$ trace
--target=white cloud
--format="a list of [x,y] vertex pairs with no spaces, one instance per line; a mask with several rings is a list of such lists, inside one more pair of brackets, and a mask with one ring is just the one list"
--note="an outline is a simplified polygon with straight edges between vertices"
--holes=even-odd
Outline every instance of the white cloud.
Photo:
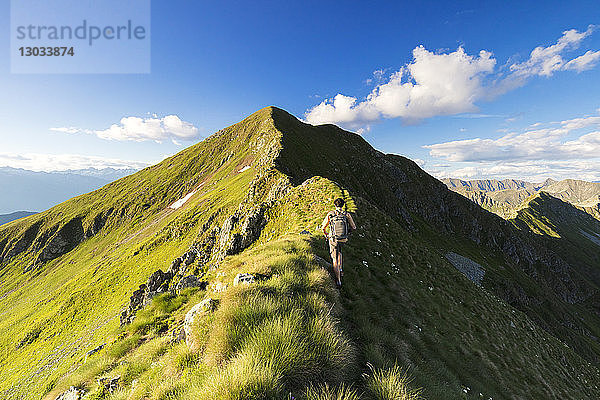
[[62,171],[72,169],[79,169],[94,168],[98,169],[107,168],[124,169],[128,168],[139,169],[146,167],[150,163],[139,161],[126,160],[74,154],[52,154],[30,153],[24,154],[4,153],[0,153],[0,166],[25,169],[36,171]]
[[470,56],[461,48],[449,54],[437,54],[426,50],[422,45],[413,50],[413,62],[391,75],[388,82],[378,85],[364,101],[358,102],[358,98],[338,94],[332,99],[328,99],[306,112],[305,118],[311,124],[334,123],[354,128],[368,124],[382,118],[395,118],[400,117],[408,121],[415,121],[437,115],[445,115],[477,111],[474,102],[482,97],[481,88],[482,77],[493,70],[495,63],[490,52],[481,51],[478,56]]
[[574,29],[565,31],[555,44],[547,47],[538,46],[532,51],[528,60],[522,63],[511,64],[510,69],[515,75],[528,77],[536,75],[543,76],[550,76],[556,71],[564,69],[566,64],[563,58],[562,53],[569,50],[577,48],[582,40],[592,33],[593,27],[591,26],[584,32],[579,32]]
[[199,138],[199,129],[192,124],[182,120],[177,115],[168,115],[159,119],[155,114],[148,118],[132,117],[123,117],[118,124],[113,124],[108,129],[99,130],[85,129],[73,127],[67,127],[49,128],[53,131],[72,134],[81,133],[93,134],[103,139],[109,140],[128,141],[146,141],[150,140],[158,142],[171,139],[174,143],[178,140],[191,140]]
[[600,51],[593,51],[589,50],[583,55],[571,60],[565,64],[564,69],[567,70],[574,70],[580,72],[594,68],[600,59]]
[[600,116],[588,116],[547,124],[535,123],[529,129],[550,125],[550,128],[542,128],[520,132],[510,132],[496,139],[478,138],[446,142],[425,146],[430,152],[430,156],[443,159],[453,163],[446,168],[429,171],[439,177],[454,177],[470,179],[481,178],[505,178],[536,179],[544,177],[551,177],[555,179],[575,178],[593,180],[600,180]]
[[450,166],[444,166],[445,168],[432,169],[428,171],[439,178],[455,178],[468,180],[473,179],[520,179],[535,182],[541,182],[548,178],[559,180],[566,179],[579,179],[591,181],[596,181],[600,180],[600,173],[598,166],[600,159],[591,160],[575,161],[571,160],[567,161],[562,160],[546,161],[529,161],[505,163],[484,163],[473,166],[468,166],[457,168]]
[[429,150],[432,157],[441,158],[455,162],[472,162],[504,160],[508,161],[549,159],[576,159],[595,158],[600,156],[600,131],[594,131],[583,134],[571,140],[566,140],[567,136],[580,129],[591,127],[600,129],[600,116],[592,116],[561,121],[557,127],[529,130],[523,133],[510,132],[497,139],[483,138],[478,138],[454,141],[423,146]]
[[[312,124],[334,123],[350,129],[368,128],[370,124],[385,118],[400,118],[406,123],[414,123],[426,118],[442,115],[450,115],[477,112],[477,102],[487,101],[523,85],[533,76],[551,76],[555,71],[564,70],[582,71],[594,67],[600,58],[600,52],[590,51],[569,61],[563,58],[563,54],[578,47],[583,39],[592,33],[593,27],[589,27],[586,31],[582,32],[572,29],[564,32],[555,44],[546,47],[540,46],[535,48],[525,62],[511,64],[508,73],[494,69],[497,62],[490,51],[482,50],[476,55],[468,55],[461,46],[454,52],[436,53],[419,46],[414,49],[412,61],[391,75],[386,82],[379,83],[366,98],[360,101],[357,97],[338,94],[305,111],[305,120]],[[374,75],[375,79],[383,77],[383,71],[379,70]]]

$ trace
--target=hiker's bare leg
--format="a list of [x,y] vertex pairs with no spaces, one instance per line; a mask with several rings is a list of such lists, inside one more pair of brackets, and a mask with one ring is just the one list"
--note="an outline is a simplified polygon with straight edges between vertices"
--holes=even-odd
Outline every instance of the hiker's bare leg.
[[338,271],[344,270],[343,269],[343,262],[342,255],[341,251],[338,251],[337,257],[337,261]]
[[340,271],[338,260],[340,252],[336,250],[332,254],[333,268],[336,279],[336,283],[341,282]]

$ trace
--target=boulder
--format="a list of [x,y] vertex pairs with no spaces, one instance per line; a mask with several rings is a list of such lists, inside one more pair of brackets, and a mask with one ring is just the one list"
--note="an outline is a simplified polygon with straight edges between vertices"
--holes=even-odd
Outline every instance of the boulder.
[[115,376],[117,377],[110,377],[112,378],[106,377],[98,378],[97,381],[98,385],[103,388],[110,393],[112,393],[116,390],[117,390],[119,386],[120,376]]
[[167,272],[168,273],[174,276],[175,274],[176,276],[180,269],[180,267],[183,261],[181,257],[179,257],[173,260],[169,269]]
[[84,389],[80,389],[72,385],[69,389],[57,396],[55,400],[81,400],[85,393]]
[[250,284],[255,282],[255,276],[251,274],[247,273],[238,273],[234,279],[233,283],[234,287],[240,284]]
[[207,283],[205,280],[201,280],[199,276],[193,275],[189,275],[182,278],[176,285],[175,290],[178,294],[184,289],[192,287],[198,287],[202,289],[206,289]]
[[183,260],[185,264],[186,265],[190,265],[195,261],[196,257],[196,253],[193,251],[189,251],[183,255]]
[[216,282],[213,287],[213,291],[216,292],[223,292],[227,290],[227,285],[222,283],[223,282]]
[[147,288],[148,292],[153,293],[158,291],[158,290],[165,282],[170,279],[170,274],[166,273],[159,269],[152,274],[149,278],[147,284]]
[[189,347],[193,347],[194,343],[191,335],[192,331],[192,327],[196,319],[201,315],[206,312],[211,312],[215,310],[217,306],[217,302],[211,298],[207,298],[194,306],[188,312],[185,317],[183,329],[187,346]]

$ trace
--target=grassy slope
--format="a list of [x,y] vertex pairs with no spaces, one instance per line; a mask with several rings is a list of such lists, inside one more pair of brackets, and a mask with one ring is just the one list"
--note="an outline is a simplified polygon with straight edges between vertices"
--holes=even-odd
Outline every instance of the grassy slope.
[[[372,151],[355,141],[356,158],[377,167],[386,164],[385,179],[373,179],[374,173],[346,154],[335,161],[325,157],[331,128],[326,126],[296,135],[289,131],[304,126],[281,118],[281,110],[265,109],[226,131],[156,166],[45,213],[45,227],[81,214],[86,216],[109,205],[131,202],[122,218],[110,221],[101,233],[83,242],[74,251],[44,265],[40,271],[21,274],[28,257],[15,260],[3,268],[1,313],[0,334],[11,339],[2,341],[2,390],[19,383],[17,390],[4,392],[4,397],[15,398],[29,388],[28,399],[49,391],[48,399],[73,383],[88,388],[88,398],[284,398],[291,392],[295,398],[324,398],[326,392],[345,392],[345,398],[387,398],[379,393],[387,388],[397,391],[421,386],[428,398],[479,398],[479,393],[496,398],[593,398],[599,396],[599,371],[520,312],[464,278],[442,256],[450,247],[500,272],[500,256],[464,238],[432,232],[421,216],[411,214],[388,187],[392,179],[409,184],[417,167]],[[347,189],[320,177],[294,189],[268,211],[269,221],[255,245],[238,256],[227,257],[218,270],[208,272],[212,286],[218,281],[230,284],[237,272],[259,272],[271,277],[258,284],[217,293],[189,291],[178,297],[161,296],[126,329],[118,329],[116,314],[134,288],[159,267],[166,269],[170,261],[205,233],[199,229],[214,214],[218,225],[243,201],[256,169],[238,175],[234,170],[255,158],[252,152],[268,139],[275,142],[263,148],[277,149],[280,136],[268,119],[273,112],[279,129],[285,132],[277,165],[298,184],[316,174],[328,174]],[[348,247],[345,286],[339,298],[315,254],[326,256],[317,228],[333,197],[346,196],[361,228]],[[194,352],[169,340],[171,330],[178,327],[186,311],[205,296],[221,298],[217,312],[205,314],[194,328],[198,346]],[[28,382],[31,371],[49,363],[42,361],[58,347],[81,337],[80,347],[66,346],[66,356]],[[121,376],[124,388],[109,396],[101,391],[95,378]],[[166,213],[163,208],[203,182],[207,181],[183,209]],[[56,379],[83,362],[84,352],[107,340],[112,344],[69,375]],[[28,219],[0,231],[0,238],[23,230],[35,219]],[[39,325],[40,335],[19,350],[14,345]],[[409,368],[416,381],[408,386],[397,365]],[[298,236],[305,228],[315,236]]]
[[[262,127],[265,114],[244,121],[154,166],[110,184],[92,193],[74,198],[47,211],[1,227],[0,237],[16,241],[31,225],[40,224],[38,238],[55,225],[62,225],[76,217],[82,217],[85,230],[92,224],[95,216],[110,209],[114,210],[100,233],[84,241],[71,252],[45,264],[38,269],[23,274],[23,269],[32,264],[39,252],[28,251],[2,264],[0,294],[0,392],[3,397],[17,397],[27,392],[33,399],[71,366],[78,356],[101,342],[118,324],[117,314],[135,288],[158,268],[167,269],[172,259],[180,255],[196,240],[204,234],[199,228],[214,214],[219,222],[236,209],[246,194],[255,168],[239,174],[238,169],[254,160],[252,144],[263,135],[268,138],[273,136],[268,126]],[[196,188],[198,192],[179,210],[168,210],[168,205]],[[37,337],[32,343],[18,348],[18,344],[26,337]]]
[[[600,337],[600,316],[579,301],[572,305],[566,299],[585,297],[589,292],[598,291],[597,286],[578,271],[567,266],[534,235],[524,234],[506,221],[482,209],[460,195],[450,191],[439,181],[425,173],[412,161],[400,156],[386,155],[376,151],[362,138],[332,125],[311,126],[301,123],[280,109],[277,113],[276,125],[283,133],[283,149],[277,161],[279,168],[292,177],[293,182],[299,183],[313,175],[321,175],[344,185],[352,192],[364,198],[390,216],[399,224],[413,233],[421,243],[434,245],[441,254],[451,251],[467,256],[483,265],[487,272],[483,285],[490,291],[525,313],[540,326],[569,345],[588,360],[596,362],[600,359],[600,345],[596,338]],[[598,304],[595,297],[587,300],[594,305]]]
[[[231,283],[237,272],[265,273],[270,279],[247,287],[230,287],[225,293],[203,292],[188,293],[175,299],[157,299],[144,316],[122,334],[118,331],[112,335],[121,338],[90,361],[79,371],[59,383],[55,393],[73,384],[87,387],[91,396],[101,393],[95,378],[122,376],[125,387],[105,399],[218,398],[223,399],[307,397],[309,387],[327,384],[334,393],[345,391],[347,399],[411,398],[380,396],[386,374],[404,391],[423,386],[423,396],[433,399],[488,398],[594,398],[600,389],[589,383],[599,380],[598,371],[520,313],[464,278],[435,250],[421,243],[394,221],[362,198],[352,198],[350,193],[324,178],[315,178],[293,190],[271,210],[270,220],[256,244],[241,254],[227,258],[218,270],[210,273],[211,283]],[[347,198],[360,226],[347,249],[345,284],[340,296],[333,288],[323,263],[313,255],[326,256],[318,225],[331,200],[340,195]],[[185,345],[169,343],[169,333],[158,334],[144,319],[168,311],[170,326],[177,326],[189,308],[204,297],[221,299],[217,312],[205,314],[194,326],[198,349],[192,352]],[[407,384],[395,365],[408,368],[415,382]],[[311,230],[312,236],[296,234],[303,229]]]
[[[541,240],[545,241],[547,246],[553,249],[572,265],[576,266],[582,273],[600,287],[600,241],[593,240],[597,236],[600,240],[600,222],[585,212],[542,191],[540,194],[530,200],[511,222],[520,229],[531,232],[539,236]],[[589,303],[589,308],[593,311],[597,305]]]

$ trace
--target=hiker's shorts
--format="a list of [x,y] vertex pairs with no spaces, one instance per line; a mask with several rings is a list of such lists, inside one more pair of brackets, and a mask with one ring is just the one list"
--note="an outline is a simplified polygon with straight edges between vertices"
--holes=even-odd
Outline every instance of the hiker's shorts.
[[328,241],[329,243],[330,253],[333,257],[337,252],[341,253],[343,245],[347,242],[345,241],[341,241],[330,238]]

